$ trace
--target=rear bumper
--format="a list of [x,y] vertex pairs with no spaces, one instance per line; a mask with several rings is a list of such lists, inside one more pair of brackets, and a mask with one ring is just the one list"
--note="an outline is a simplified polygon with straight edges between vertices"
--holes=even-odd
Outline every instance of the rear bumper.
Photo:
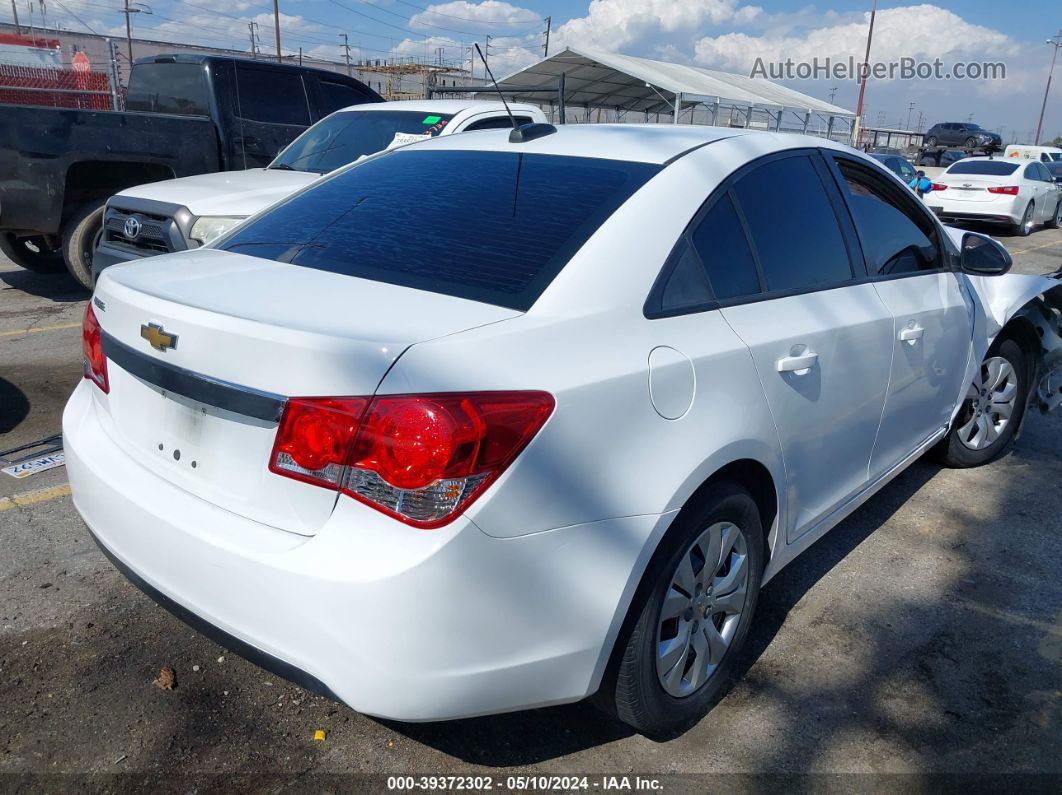
[[993,223],[1016,224],[1021,221],[1027,201],[1012,196],[983,202],[949,200],[939,194],[947,192],[934,192],[927,195],[926,204],[939,218],[947,220],[964,220]]
[[412,529],[343,497],[326,525],[312,538],[281,531],[225,511],[175,487],[127,456],[102,428],[89,382],[82,381],[63,413],[66,453],[75,506],[106,553],[139,585],[167,608],[202,628],[234,651],[316,691],[326,693],[367,714],[407,721],[443,720],[579,700],[595,690],[651,547],[673,515],[620,518],[500,540],[486,535],[464,517],[434,532]]

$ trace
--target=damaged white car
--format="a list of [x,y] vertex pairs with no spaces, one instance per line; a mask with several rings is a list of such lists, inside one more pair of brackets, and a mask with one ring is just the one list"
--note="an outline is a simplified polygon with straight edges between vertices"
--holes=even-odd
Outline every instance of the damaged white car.
[[588,696],[644,733],[671,733],[703,715],[727,685],[754,617],[759,587],[921,456],[931,450],[953,467],[988,463],[1016,435],[1031,399],[1046,410],[1058,404],[1062,281],[1008,274],[1010,255],[989,237],[944,228],[906,186],[874,160],[819,138],[679,125],[536,125],[419,142],[332,173],[205,248],[106,269],[84,319],[85,378],[66,406],[63,427],[73,501],[102,548],[129,577],[161,603],[261,664],[369,714],[404,720],[439,720],[574,701]]

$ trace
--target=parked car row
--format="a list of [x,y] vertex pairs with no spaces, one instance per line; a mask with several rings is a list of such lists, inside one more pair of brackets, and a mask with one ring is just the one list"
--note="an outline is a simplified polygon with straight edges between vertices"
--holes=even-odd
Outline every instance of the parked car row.
[[[63,430],[74,504],[105,553],[143,590],[238,653],[369,714],[403,720],[442,720],[586,699],[651,736],[674,732],[703,716],[728,685],[753,622],[760,587],[925,452],[959,468],[990,462],[1017,433],[1028,405],[1052,408],[1062,353],[1062,281],[1009,274],[1010,254],[988,236],[948,228],[877,160],[825,139],[778,133],[690,126],[525,124],[517,129],[431,136],[363,158],[387,139],[391,126],[370,146],[344,132],[387,118],[386,105],[338,113],[294,143],[273,164],[324,170],[306,175],[278,167],[233,177],[233,188],[252,213],[252,183],[280,201],[227,229],[197,230],[189,217],[184,238],[217,236],[202,246],[103,269],[84,317],[85,377],[65,408]],[[111,209],[129,211],[125,201],[167,201],[190,182],[129,191]],[[204,195],[187,201],[210,218],[241,215]],[[150,215],[142,203],[126,219]]]

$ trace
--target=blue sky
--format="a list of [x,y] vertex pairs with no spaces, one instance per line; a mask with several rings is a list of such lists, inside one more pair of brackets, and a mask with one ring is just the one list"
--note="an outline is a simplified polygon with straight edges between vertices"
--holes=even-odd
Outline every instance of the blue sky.
[[[551,52],[566,44],[676,61],[747,74],[758,56],[768,60],[862,57],[870,0],[824,0],[814,5],[768,0],[452,0],[438,4],[423,0],[280,0],[283,50],[303,51],[331,59],[341,58],[339,33],[347,32],[355,58],[382,58],[394,54],[460,62],[467,56],[468,43],[492,36],[491,65],[500,77],[540,58],[544,16],[553,17]],[[907,56],[922,60],[1004,62],[1007,79],[968,81],[916,80],[870,81],[867,92],[867,124],[906,124],[909,103],[915,102],[911,123],[969,119],[1024,141],[1035,129],[1052,50],[1043,41],[1062,27],[1062,4],[1054,0],[1022,0],[1008,4],[993,0],[938,0],[924,3],[881,0],[871,60],[886,62]],[[135,33],[146,37],[249,49],[248,21],[257,21],[262,50],[273,52],[272,0],[146,0],[153,13],[134,16]],[[125,29],[119,0],[44,0],[48,24],[121,36]],[[792,80],[787,85],[825,99],[836,85],[836,103],[855,108],[856,81]],[[1062,134],[1062,69],[1060,65],[1045,122],[1045,138]],[[31,16],[40,24],[42,0],[17,0],[23,24]],[[0,18],[10,19],[9,2],[1,2]]]

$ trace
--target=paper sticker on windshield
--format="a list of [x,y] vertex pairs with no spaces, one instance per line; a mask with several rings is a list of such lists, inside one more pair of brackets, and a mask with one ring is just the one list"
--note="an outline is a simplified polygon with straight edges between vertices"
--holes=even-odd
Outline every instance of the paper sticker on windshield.
[[393,139],[387,147],[387,149],[391,149],[419,141],[430,139],[432,137],[430,133],[419,134],[396,132]]
[[437,123],[441,120],[441,116],[437,115],[429,115],[424,118],[422,122],[423,125],[432,125]]

